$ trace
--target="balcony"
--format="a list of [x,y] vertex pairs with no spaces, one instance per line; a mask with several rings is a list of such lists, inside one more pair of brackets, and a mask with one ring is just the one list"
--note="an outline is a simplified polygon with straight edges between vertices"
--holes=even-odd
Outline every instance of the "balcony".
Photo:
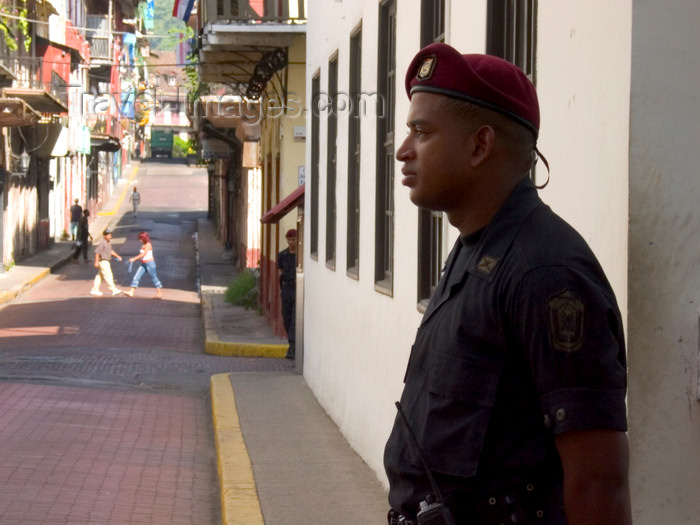
[[[220,82],[235,86],[241,94],[245,94],[249,86],[256,82],[256,70],[261,63],[274,62],[282,62],[286,65],[286,50],[294,44],[296,38],[306,33],[306,1],[299,0],[204,0],[200,54],[200,71],[202,79],[207,82]],[[276,71],[281,68],[271,68]]]
[[109,24],[109,17],[102,15],[87,15],[87,24],[88,30],[86,34],[90,50],[90,56],[93,63],[104,64],[112,64],[113,60],[112,49],[112,36]]
[[101,150],[109,152],[114,152],[120,150],[121,124],[117,118],[109,115],[99,114],[94,114],[89,116],[87,124],[90,131],[90,136],[91,148],[95,150]]
[[50,80],[44,80],[48,73],[44,69],[44,62],[42,57],[15,57],[5,59],[8,68],[14,79],[13,86],[2,88],[2,96],[19,98],[25,101],[33,109],[42,113],[67,113],[68,99],[67,84],[55,71],[50,70]]
[[205,24],[216,22],[261,23],[306,23],[306,0],[202,0],[202,19]]

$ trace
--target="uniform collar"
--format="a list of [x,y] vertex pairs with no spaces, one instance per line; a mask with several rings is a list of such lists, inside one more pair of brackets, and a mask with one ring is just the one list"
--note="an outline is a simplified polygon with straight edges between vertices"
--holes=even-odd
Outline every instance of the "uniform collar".
[[475,249],[464,267],[460,261],[456,266],[460,252],[463,250],[462,239],[458,239],[444,266],[450,270],[449,275],[443,277],[423,317],[422,324],[449,298],[453,287],[463,281],[467,272],[492,284],[500,267],[500,263],[505,256],[525,219],[541,202],[534,184],[528,176],[517,184],[506,201],[483,231]]
[[499,210],[486,228],[467,266],[468,273],[493,283],[501,262],[519,231],[522,224],[526,218],[541,202],[534,184],[529,177],[524,177],[516,186],[504,204]]

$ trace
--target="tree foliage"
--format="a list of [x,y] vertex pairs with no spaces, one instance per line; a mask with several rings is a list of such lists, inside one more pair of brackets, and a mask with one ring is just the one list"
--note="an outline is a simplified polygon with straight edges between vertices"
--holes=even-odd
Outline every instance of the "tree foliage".
[[191,35],[192,29],[187,27],[183,21],[172,16],[174,0],[157,0],[155,4],[154,26],[153,30],[155,35],[168,35],[167,37],[151,39],[152,50],[156,51],[161,51],[172,50],[181,39],[181,35]]

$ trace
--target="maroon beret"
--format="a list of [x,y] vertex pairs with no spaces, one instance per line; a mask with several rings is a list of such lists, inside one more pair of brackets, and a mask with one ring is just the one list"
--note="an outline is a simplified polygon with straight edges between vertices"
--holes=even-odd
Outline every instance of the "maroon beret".
[[538,135],[540,121],[538,100],[535,88],[523,71],[511,63],[495,56],[478,54],[460,54],[455,48],[443,43],[434,43],[422,49],[413,59],[408,69],[405,82],[409,100],[413,93],[421,91],[449,96],[479,105],[502,114],[520,123]]

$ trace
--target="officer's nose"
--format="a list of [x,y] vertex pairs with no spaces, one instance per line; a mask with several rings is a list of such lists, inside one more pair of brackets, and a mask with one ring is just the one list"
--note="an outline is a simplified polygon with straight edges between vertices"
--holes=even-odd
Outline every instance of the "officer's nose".
[[396,152],[396,159],[401,162],[405,162],[411,158],[413,150],[410,144],[410,135],[403,142]]

